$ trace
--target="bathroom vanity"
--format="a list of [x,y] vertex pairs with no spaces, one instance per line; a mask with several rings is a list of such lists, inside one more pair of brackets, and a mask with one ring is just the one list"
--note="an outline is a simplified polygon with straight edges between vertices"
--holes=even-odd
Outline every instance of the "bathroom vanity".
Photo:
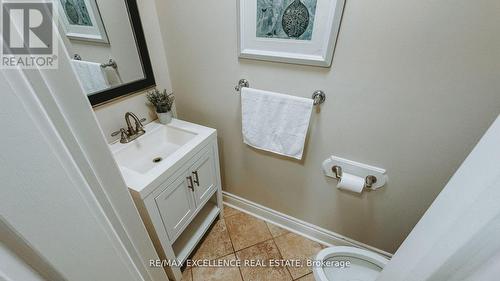
[[[191,253],[217,216],[222,212],[222,196],[216,130],[180,120],[174,119],[170,124],[164,125],[154,122],[144,126],[145,134],[130,143],[124,144],[118,142],[111,145],[111,149],[132,195],[134,201],[156,249],[161,259],[183,263]],[[181,274],[179,266],[171,266],[171,272],[167,271],[171,279],[180,280]]]

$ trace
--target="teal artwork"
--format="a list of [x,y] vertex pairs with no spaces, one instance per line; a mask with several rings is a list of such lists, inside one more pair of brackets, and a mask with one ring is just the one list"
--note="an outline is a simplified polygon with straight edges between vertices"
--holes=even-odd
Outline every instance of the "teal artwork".
[[69,23],[73,25],[84,26],[92,26],[92,22],[85,2],[84,0],[60,0],[65,13]]
[[316,9],[317,0],[257,0],[257,9],[256,36],[262,38],[275,38],[286,39],[307,40],[311,40],[312,36]]

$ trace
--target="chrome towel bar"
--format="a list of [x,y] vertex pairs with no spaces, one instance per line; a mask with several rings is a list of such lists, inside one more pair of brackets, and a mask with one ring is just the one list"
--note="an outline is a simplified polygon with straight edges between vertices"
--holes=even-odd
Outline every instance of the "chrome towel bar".
[[[101,68],[111,67],[115,69],[119,68],[115,60],[111,58],[110,58],[108,62],[106,63],[101,63]],[[78,54],[74,54],[73,59],[76,60],[82,60],[82,57]]]
[[[315,90],[312,96],[312,98],[315,106],[322,104],[326,101],[326,95],[324,91],[320,90]],[[235,87],[236,92],[240,92],[242,88],[249,88],[250,86],[249,81],[246,79],[240,79],[238,83]]]
[[117,69],[118,67],[116,61],[114,61],[114,60],[110,58],[108,62],[109,63],[103,63],[101,64],[101,68],[112,67],[112,68]]
[[235,86],[235,90],[238,92],[240,92],[242,88],[246,87],[247,89],[250,86],[248,80],[244,79],[240,79],[237,86]]

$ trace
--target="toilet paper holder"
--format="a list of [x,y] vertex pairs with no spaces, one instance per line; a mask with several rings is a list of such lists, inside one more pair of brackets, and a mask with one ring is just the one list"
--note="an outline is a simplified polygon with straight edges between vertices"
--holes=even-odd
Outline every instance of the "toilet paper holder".
[[[372,175],[369,175],[365,177],[365,188],[371,189],[377,181],[377,177]],[[340,181],[342,178],[343,171],[341,166],[336,165],[332,167],[332,171],[335,178]]]
[[333,178],[339,181],[341,180],[343,174],[348,174],[357,176],[365,179],[365,184],[364,188],[371,190],[376,190],[386,185],[388,181],[388,177],[385,169],[365,164],[342,158],[335,156],[331,156],[322,163],[323,172],[325,176]]

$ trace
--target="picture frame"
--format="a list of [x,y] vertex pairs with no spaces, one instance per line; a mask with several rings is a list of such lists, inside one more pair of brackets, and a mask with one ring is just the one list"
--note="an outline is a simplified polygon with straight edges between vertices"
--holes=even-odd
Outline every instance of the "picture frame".
[[241,58],[326,67],[331,66],[343,12],[345,0],[238,0],[238,39],[239,57]]
[[56,0],[58,7],[60,22],[65,33],[68,38],[74,40],[81,40],[108,44],[109,42],[106,32],[96,0]]

